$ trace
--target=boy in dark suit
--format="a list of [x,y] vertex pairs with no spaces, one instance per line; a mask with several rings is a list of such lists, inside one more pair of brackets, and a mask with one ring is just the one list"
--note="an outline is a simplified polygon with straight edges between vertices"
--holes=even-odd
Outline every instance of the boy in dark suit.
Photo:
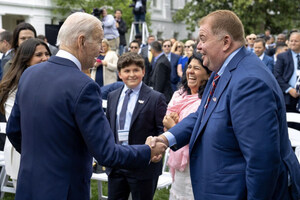
[[[144,144],[147,137],[150,136],[157,136],[163,132],[163,126],[162,121],[165,114],[167,105],[163,94],[153,90],[147,86],[142,82],[145,72],[144,60],[140,55],[130,52],[122,55],[118,61],[118,70],[119,76],[125,84],[124,87],[118,89],[112,92],[108,95],[107,117],[109,121],[115,137],[115,142],[123,145]],[[108,169],[108,195],[110,200],[119,199],[128,199],[129,193],[132,193],[132,200],[152,200],[155,192],[159,175],[162,173],[162,162],[152,164],[145,168],[136,170],[128,170],[117,168]]]

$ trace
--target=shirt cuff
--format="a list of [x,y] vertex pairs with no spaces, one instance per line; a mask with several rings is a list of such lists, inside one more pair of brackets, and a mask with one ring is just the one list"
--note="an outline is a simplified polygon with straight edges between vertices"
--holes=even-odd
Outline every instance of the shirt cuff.
[[175,136],[170,132],[166,132],[162,134],[167,138],[169,145],[169,147],[171,147],[177,144]]
[[293,87],[289,87],[285,92],[287,95],[289,92],[292,88]]

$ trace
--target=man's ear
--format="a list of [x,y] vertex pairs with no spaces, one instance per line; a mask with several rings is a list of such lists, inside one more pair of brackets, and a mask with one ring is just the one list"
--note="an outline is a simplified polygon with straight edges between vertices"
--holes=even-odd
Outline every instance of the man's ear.
[[79,35],[77,41],[78,47],[84,47],[85,46],[85,42],[86,40],[84,35]]
[[232,42],[232,38],[228,35],[225,35],[223,39],[223,51],[227,51],[230,47]]

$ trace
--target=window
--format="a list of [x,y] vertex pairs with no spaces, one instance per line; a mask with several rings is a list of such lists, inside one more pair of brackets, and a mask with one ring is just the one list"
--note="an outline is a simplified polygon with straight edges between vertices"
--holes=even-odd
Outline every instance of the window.
[[157,0],[153,0],[152,3],[153,1],[153,7],[157,7]]
[[174,37],[177,41],[178,35],[179,37],[179,32],[174,32],[173,35],[173,39]]
[[157,33],[157,37],[158,39],[162,38],[163,32],[159,31]]

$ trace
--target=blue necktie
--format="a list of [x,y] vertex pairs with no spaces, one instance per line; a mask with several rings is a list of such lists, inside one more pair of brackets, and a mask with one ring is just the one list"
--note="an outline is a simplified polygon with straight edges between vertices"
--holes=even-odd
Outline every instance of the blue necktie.
[[129,89],[125,92],[125,96],[122,107],[119,118],[119,128],[120,130],[124,130],[124,127],[126,118],[126,114],[129,98],[130,100],[130,95],[133,91],[130,89]]

